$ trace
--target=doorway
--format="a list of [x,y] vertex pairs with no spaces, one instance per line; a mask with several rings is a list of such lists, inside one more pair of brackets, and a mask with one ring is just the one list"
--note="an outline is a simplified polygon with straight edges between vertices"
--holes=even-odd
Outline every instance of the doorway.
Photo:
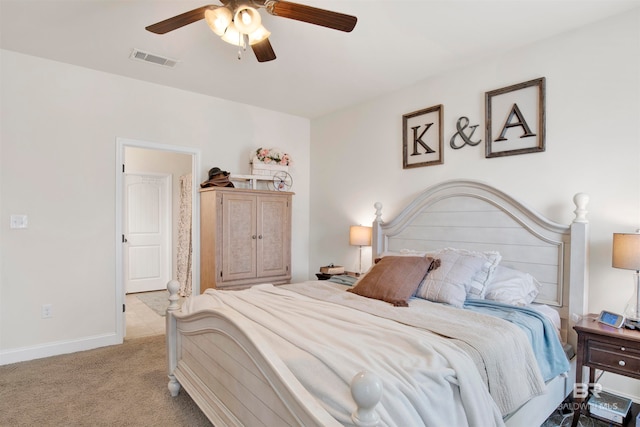
[[[199,259],[195,255],[199,250],[199,204],[195,191],[199,187],[193,183],[199,176],[200,154],[198,150],[140,141],[117,138],[116,209],[116,329],[121,342],[124,337],[154,335],[164,331],[164,313],[156,307],[163,302],[167,281],[185,276],[199,284]],[[184,265],[178,266],[178,258],[184,259],[184,254],[178,254],[178,242],[184,243],[184,231],[177,225],[189,222],[190,229],[188,233],[190,260],[186,275]],[[189,183],[190,212],[186,212],[188,222],[184,218],[185,212],[180,212],[181,186],[184,191],[185,182]]]

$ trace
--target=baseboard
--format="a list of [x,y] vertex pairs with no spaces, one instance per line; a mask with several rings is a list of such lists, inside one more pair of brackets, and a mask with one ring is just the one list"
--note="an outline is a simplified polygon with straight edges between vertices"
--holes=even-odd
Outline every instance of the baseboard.
[[115,333],[107,334],[73,340],[53,342],[40,345],[19,348],[0,351],[0,365],[4,365],[42,358],[81,351],[118,344],[122,344],[123,341],[118,339]]

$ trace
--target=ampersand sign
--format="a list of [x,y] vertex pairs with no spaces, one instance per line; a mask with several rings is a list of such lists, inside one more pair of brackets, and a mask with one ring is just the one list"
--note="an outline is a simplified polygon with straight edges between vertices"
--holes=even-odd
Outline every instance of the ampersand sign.
[[[470,121],[467,117],[463,116],[458,119],[456,126],[457,132],[450,138],[450,146],[454,149],[460,149],[466,145],[475,146],[479,144],[481,140],[475,142],[471,140],[475,130],[479,125],[468,126]],[[457,145],[455,141],[457,135],[461,137],[463,141],[462,145]],[[469,126],[470,132],[468,135],[463,131]]]

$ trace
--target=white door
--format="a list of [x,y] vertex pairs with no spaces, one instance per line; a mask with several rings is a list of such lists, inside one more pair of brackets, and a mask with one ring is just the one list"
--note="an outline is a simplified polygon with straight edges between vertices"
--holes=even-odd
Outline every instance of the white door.
[[166,289],[167,283],[170,279],[171,263],[171,234],[170,230],[171,182],[171,175],[126,173],[124,181],[124,264],[124,277],[126,293],[142,292]]

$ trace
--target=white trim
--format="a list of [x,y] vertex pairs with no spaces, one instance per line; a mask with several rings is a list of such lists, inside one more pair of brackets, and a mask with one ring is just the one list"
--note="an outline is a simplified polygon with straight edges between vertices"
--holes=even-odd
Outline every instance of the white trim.
[[123,252],[122,245],[123,223],[122,219],[123,211],[123,178],[122,167],[124,160],[124,153],[125,147],[133,147],[187,154],[192,155],[192,243],[193,247],[192,272],[193,294],[197,295],[199,291],[200,275],[200,213],[198,193],[201,157],[201,150],[189,147],[170,145],[118,137],[116,138],[115,189],[115,248],[116,252],[115,265],[116,276],[115,285],[115,294],[116,340],[113,344],[119,344],[123,342],[124,336],[124,326],[122,310],[125,300],[123,274]]
[[107,334],[90,337],[84,337],[80,339],[54,342],[40,345],[10,349],[0,352],[0,365],[4,365],[36,359],[88,350],[122,343],[122,338],[119,339],[115,333]]

